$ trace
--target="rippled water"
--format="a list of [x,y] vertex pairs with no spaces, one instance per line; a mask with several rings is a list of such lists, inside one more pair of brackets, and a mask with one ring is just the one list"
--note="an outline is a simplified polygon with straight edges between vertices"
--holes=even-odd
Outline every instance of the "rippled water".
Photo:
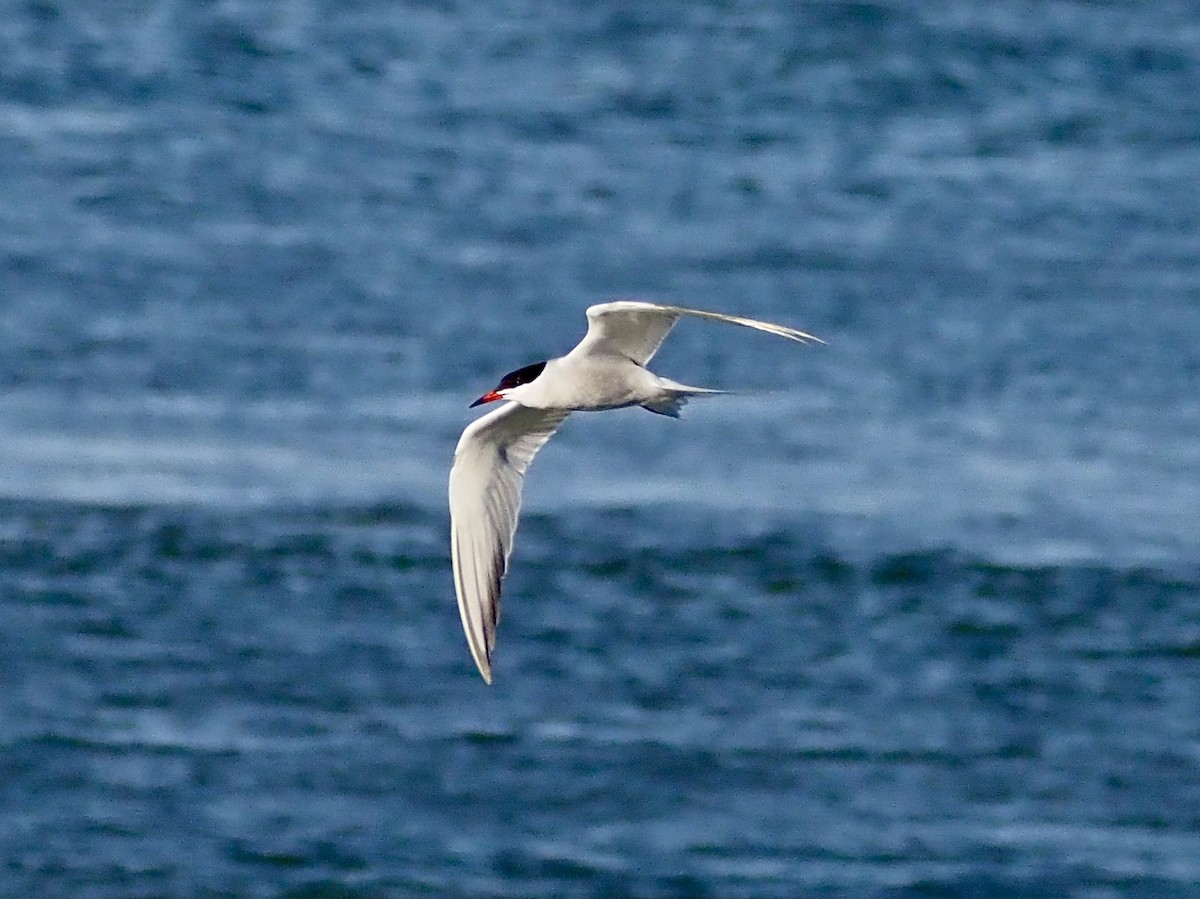
[[[146,3],[4,3],[0,24],[0,673],[1,895],[624,895],[1200,895],[1200,265],[1200,18],[1188,4],[594,4]],[[690,407],[682,424],[635,411],[571,418],[531,470],[490,689],[474,673],[453,605],[444,492],[449,459],[472,400],[506,371],[573,346],[588,303],[629,295],[759,316],[820,333],[829,345],[809,348],[695,321],[679,325],[654,367],[680,380],[742,391]]]

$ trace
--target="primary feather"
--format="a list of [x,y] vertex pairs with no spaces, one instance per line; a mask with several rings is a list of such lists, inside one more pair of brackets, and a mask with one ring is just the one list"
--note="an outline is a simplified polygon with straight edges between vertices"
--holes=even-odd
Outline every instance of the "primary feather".
[[682,307],[662,305],[638,301],[618,301],[590,306],[585,312],[590,326],[583,340],[573,352],[592,352],[598,350],[620,353],[639,365],[647,365],[680,317],[686,316],[739,325],[755,329],[800,342],[824,342],[815,336],[793,328],[748,318]]
[[569,413],[565,410],[537,410],[511,402],[471,423],[458,442],[449,482],[452,558],[460,616],[474,660],[485,680],[491,683],[491,657],[499,615],[500,583],[506,571],[520,510],[524,474],[536,454]]

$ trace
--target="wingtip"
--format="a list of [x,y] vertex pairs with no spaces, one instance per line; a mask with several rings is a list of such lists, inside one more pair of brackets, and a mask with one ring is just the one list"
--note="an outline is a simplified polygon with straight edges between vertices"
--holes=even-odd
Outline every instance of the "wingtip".
[[475,649],[475,645],[471,642],[472,657],[478,672],[486,684],[490,685],[493,680],[493,674],[491,665],[490,654],[476,654]]
[[804,344],[814,343],[824,345],[828,342],[813,334],[796,329],[784,326],[779,326],[781,330],[774,332]]
[[491,662],[491,650],[489,646],[481,655],[473,655],[479,674],[487,685],[491,685],[493,681],[493,674]]

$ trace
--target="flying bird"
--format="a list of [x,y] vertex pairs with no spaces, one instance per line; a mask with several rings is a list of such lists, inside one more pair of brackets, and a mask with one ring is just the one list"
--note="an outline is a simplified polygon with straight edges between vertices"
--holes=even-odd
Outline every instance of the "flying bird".
[[571,412],[604,410],[635,406],[677,419],[689,398],[726,392],[689,386],[656,375],[645,368],[677,321],[684,316],[741,325],[800,342],[824,342],[810,334],[786,326],[714,312],[635,301],[617,301],[587,308],[588,331],[581,342],[565,356],[530,364],[506,374],[495,387],[471,403],[472,407],[504,399],[506,404],[474,421],[464,430],[457,445],[449,480],[452,562],[459,611],[471,654],[484,680],[490,685],[501,589],[517,527],[524,474],[536,454]]

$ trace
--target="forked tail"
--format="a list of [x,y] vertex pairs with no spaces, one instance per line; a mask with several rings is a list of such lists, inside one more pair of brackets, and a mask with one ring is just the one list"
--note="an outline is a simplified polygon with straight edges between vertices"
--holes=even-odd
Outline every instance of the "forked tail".
[[681,384],[664,378],[660,378],[660,386],[664,392],[659,398],[641,404],[643,408],[655,413],[678,419],[681,415],[681,411],[691,397],[726,394],[730,392],[724,390],[694,387]]

